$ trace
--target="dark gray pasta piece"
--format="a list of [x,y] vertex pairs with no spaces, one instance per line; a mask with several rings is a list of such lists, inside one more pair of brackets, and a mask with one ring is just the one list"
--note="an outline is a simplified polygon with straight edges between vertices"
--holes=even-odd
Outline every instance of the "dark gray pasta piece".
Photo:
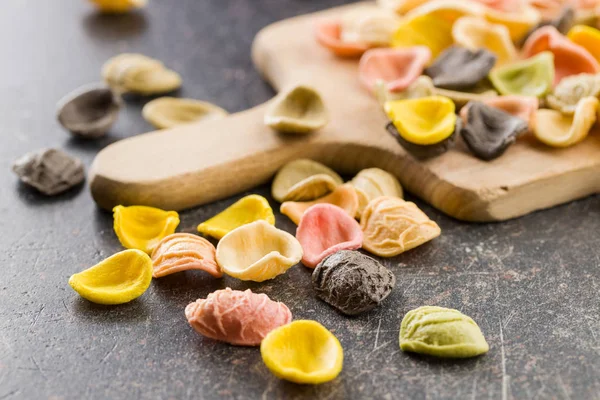
[[63,127],[76,136],[87,138],[97,138],[103,136],[113,125],[116,121],[122,103],[120,97],[104,84],[95,84],[85,86],[76,90],[68,95],[58,103],[57,118]]
[[528,130],[528,123],[524,120],[507,113],[497,108],[492,107],[480,102],[471,102],[468,109],[467,122],[460,132],[463,139],[474,155],[483,160],[491,160],[496,158],[503,154],[508,147],[515,142],[517,137]]
[[83,163],[78,159],[69,155],[62,151],[57,149],[44,149],[39,151],[26,154],[14,162],[12,169],[24,183],[34,187],[41,192],[47,195],[55,195],[65,191],[83,181],[85,176]]
[[453,90],[468,90],[473,88],[481,81],[485,79],[497,61],[497,56],[491,52],[485,49],[474,51],[457,46],[452,46],[443,52],[435,61],[432,65],[425,70],[425,74],[431,77],[435,86],[441,88]]
[[346,315],[357,315],[375,308],[388,296],[395,285],[396,280],[394,274],[376,260],[357,251],[343,250],[331,255],[319,263],[313,272],[312,277],[313,287],[318,297]]

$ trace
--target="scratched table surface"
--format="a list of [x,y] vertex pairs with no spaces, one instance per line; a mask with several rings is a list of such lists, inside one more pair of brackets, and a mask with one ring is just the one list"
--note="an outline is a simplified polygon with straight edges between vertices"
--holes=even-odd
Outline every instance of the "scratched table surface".
[[[10,171],[12,160],[26,152],[48,146],[58,146],[83,159],[88,168],[96,152],[111,142],[150,130],[139,113],[147,99],[129,97],[117,124],[107,137],[94,142],[72,139],[54,120],[55,103],[66,93],[80,85],[98,80],[102,62],[120,52],[141,52],[160,59],[183,75],[185,85],[178,95],[211,101],[233,112],[262,103],[274,94],[253,69],[249,53],[252,37],[261,27],[280,19],[341,4],[341,0],[314,1],[298,0],[150,0],[150,6],[141,13],[114,17],[96,15],[84,0],[3,0],[0,15],[0,131],[0,399],[254,399],[470,399],[600,399],[600,197],[593,197],[503,223],[477,225],[458,222],[415,200],[444,230],[440,239],[384,262],[397,276],[397,286],[382,306],[357,318],[346,318],[314,297],[310,282],[311,271],[299,265],[277,279],[261,284],[247,283],[226,277],[219,281],[201,272],[180,273],[154,281],[144,296],[126,305],[110,307],[94,305],[78,297],[67,284],[69,276],[122,249],[112,231],[112,216],[96,207],[85,184],[55,198],[47,198],[22,185]],[[345,349],[344,371],[335,381],[319,386],[302,386],[278,380],[263,366],[258,349],[234,347],[202,338],[186,323],[183,312],[188,303],[226,286],[263,292],[289,306],[296,319],[317,319],[336,334]],[[460,309],[478,322],[491,346],[488,355],[464,361],[441,361],[401,353],[398,344],[399,324],[405,312],[421,305],[436,305]],[[237,197],[182,213],[181,231],[194,232],[197,224],[234,202]],[[288,219],[277,213],[277,225],[293,233],[295,227]],[[267,186],[253,191],[268,196]]]

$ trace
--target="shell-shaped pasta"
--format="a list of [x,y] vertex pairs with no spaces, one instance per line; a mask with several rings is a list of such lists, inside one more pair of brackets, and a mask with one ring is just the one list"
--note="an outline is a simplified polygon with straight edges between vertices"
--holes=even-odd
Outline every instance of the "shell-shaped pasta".
[[138,53],[123,53],[109,59],[102,67],[102,76],[105,82],[110,86],[121,91],[125,89],[121,87],[123,79],[131,69],[140,68],[144,68],[157,69],[164,68],[164,65],[159,61]]
[[314,89],[308,86],[303,85],[299,85],[283,92],[277,96],[265,114],[264,121],[266,125],[280,132],[293,133],[307,133],[322,128],[328,123],[329,119],[328,113],[324,102],[320,94]]
[[148,255],[140,250],[132,249],[119,252],[84,271],[72,275],[69,280],[69,285],[82,297],[94,303],[110,305],[126,303],[135,299],[143,294],[150,285],[152,278],[152,261]]
[[587,97],[579,101],[573,116],[568,116],[554,110],[544,109],[538,109],[536,116],[536,122],[534,128],[534,133],[537,139],[549,146],[556,147],[568,147],[577,144],[585,139],[597,118],[598,103],[598,99],[594,97]]
[[190,325],[200,334],[212,339],[242,346],[258,346],[268,333],[277,328],[291,322],[292,314],[285,304],[271,300],[267,295],[254,293],[249,289],[245,291],[238,291],[228,288],[210,293],[206,299],[199,299],[187,306],[185,310],[186,317]]
[[315,161],[308,159],[297,159],[286,164],[278,171],[273,181],[271,193],[273,198],[279,202],[290,201],[308,201],[316,199],[325,195],[330,192],[343,183],[342,179],[336,172],[324,165]]
[[563,35],[555,28],[551,26],[545,26],[535,31],[527,40],[522,48],[523,56],[527,58],[546,51],[551,52],[554,56],[554,84],[557,84],[565,77],[582,73],[588,73],[595,74],[600,72],[600,66],[594,57],[584,48],[572,42]]
[[363,213],[360,224],[364,234],[363,248],[373,254],[383,257],[392,257],[414,248],[439,236],[441,232],[439,226],[420,210],[414,203],[405,201],[396,197],[380,197],[370,202]]
[[344,356],[342,347],[339,341],[327,328],[315,321],[305,320],[299,320],[275,329],[268,334],[261,343],[261,354],[263,361],[269,370],[278,378],[301,384],[318,384],[327,382],[336,378],[342,370]]
[[435,61],[432,65],[425,70],[425,74],[431,77],[435,86],[439,88],[443,88],[453,90],[469,90],[473,88],[481,81],[487,78],[489,72],[495,65],[497,58],[494,54],[485,49],[481,49],[473,51],[457,46],[452,46],[445,50]]
[[378,168],[368,168],[360,171],[350,182],[357,192],[359,205],[358,210],[358,216],[362,215],[363,211],[369,202],[376,198],[384,196],[396,197],[403,198],[403,189],[396,177],[388,172]]
[[85,171],[83,163],[78,159],[56,148],[49,148],[27,153],[16,160],[12,166],[12,170],[20,179],[24,183],[33,187],[45,195],[52,196],[63,192],[81,183],[85,178]]
[[336,206],[329,204],[318,204],[310,207],[304,214],[301,219],[296,232],[296,237],[300,243],[304,252],[302,262],[306,267],[313,268],[326,257],[340,250],[353,250],[361,247],[363,239],[363,234],[358,223],[342,209]]
[[108,13],[123,13],[146,6],[148,0],[90,0],[97,6],[100,11]]
[[[482,103],[501,110],[511,115],[522,119],[528,122],[529,126],[532,127],[535,120],[535,114],[539,106],[539,99],[531,96],[515,96],[510,95],[506,96],[502,96],[481,100]],[[470,104],[468,104],[460,110],[460,116],[466,124]]]
[[378,82],[383,81],[390,92],[398,92],[406,90],[422,73],[425,67],[431,59],[431,52],[426,46],[415,46],[410,48],[390,49],[373,49],[366,52],[362,57],[359,64],[359,77],[364,87],[370,91],[374,91]]
[[113,126],[117,119],[122,103],[120,97],[113,92],[109,87],[103,84],[94,84],[90,85],[86,85],[72,92],[59,101],[57,114],[57,118],[61,125],[74,135],[85,138],[97,138],[103,136]]
[[567,35],[568,39],[574,43],[586,49],[596,60],[596,61],[600,62],[600,30],[589,26],[577,25],[570,29]]
[[161,97],[149,102],[143,107],[142,112],[144,119],[158,129],[164,129],[194,122],[218,119],[222,118],[228,115],[227,111],[213,104],[206,102],[193,99],[185,99],[169,97]]
[[600,75],[596,74],[579,74],[565,78],[554,88],[553,92],[546,97],[546,103],[549,107],[566,115],[573,115],[580,101],[586,97],[596,97],[600,96]]
[[531,28],[538,24],[541,20],[541,15],[536,9],[526,4],[522,4],[520,9],[517,10],[513,8],[512,10],[508,11],[491,8],[485,8],[484,14],[484,18],[490,22],[496,24],[504,25],[508,30],[511,38],[513,42],[517,42],[525,36]]
[[485,104],[481,102],[473,102],[470,105],[465,124],[461,130],[461,136],[473,154],[483,160],[492,160],[502,155],[511,144],[515,143],[517,137],[527,132],[529,128],[527,121],[509,114],[497,108]]
[[423,306],[408,312],[402,319],[399,338],[400,348],[404,351],[412,352],[447,358],[465,358],[477,356],[485,353],[489,350],[489,346],[477,324],[470,318],[457,310],[432,306]]
[[400,19],[395,15],[386,10],[378,8],[371,8],[365,9],[359,8],[344,13],[341,20],[341,39],[343,42],[356,43],[366,43],[371,46],[389,46],[392,35],[400,23]]
[[240,280],[260,282],[271,279],[285,272],[301,260],[303,253],[302,247],[293,235],[278,229],[264,221],[260,220],[242,226],[230,232],[219,241],[216,251],[216,259],[218,264],[225,273]]
[[[391,46],[397,48],[408,48],[416,46],[423,46],[428,47],[431,52],[432,59],[435,59],[443,50],[452,45],[453,41],[451,36],[452,24],[444,19],[431,15],[422,15],[411,18],[405,18],[392,36]],[[432,25],[437,28],[431,29]]]
[[359,199],[356,191],[351,185],[345,184],[337,187],[334,191],[327,195],[311,202],[285,202],[281,204],[280,211],[283,214],[287,216],[297,225],[307,209],[316,204],[320,204],[325,203],[334,205],[339,207],[348,213],[351,217],[355,217],[359,206]]
[[402,138],[411,143],[422,145],[430,145],[438,143],[450,137],[454,133],[457,118],[455,112],[455,105],[449,98],[441,96],[433,96],[416,99],[400,100],[385,103],[385,109],[386,113],[397,129]]
[[153,262],[153,277],[158,278],[178,272],[189,270],[201,270],[206,272],[216,278],[220,278],[222,274],[220,267],[216,263],[215,247],[210,242],[203,238],[196,235],[185,233],[176,233],[168,236],[161,240],[152,253],[151,258]]
[[505,26],[491,23],[482,18],[476,17],[463,17],[456,21],[452,30],[452,35],[456,44],[471,50],[486,49],[497,56],[497,66],[505,65],[514,61],[517,57],[517,51],[512,41],[508,30]]
[[105,63],[102,69],[102,75],[105,81],[117,92],[131,92],[143,95],[148,95],[166,93],[174,90],[180,87],[182,83],[181,76],[174,71],[168,69],[159,61],[140,54],[135,54],[125,53],[112,58]]
[[154,69],[156,68],[132,68],[127,72],[122,81],[122,86],[128,91],[144,95],[152,95],[172,92],[182,86],[182,77],[176,72],[166,68]]
[[275,217],[267,199],[261,196],[252,194],[244,197],[220,213],[198,225],[197,230],[201,233],[219,239],[223,238],[226,234],[243,225],[259,220],[263,220],[274,226],[275,222]]
[[150,255],[158,243],[165,237],[173,233],[180,222],[178,213],[174,211],[166,211],[156,208],[144,206],[124,206],[120,205],[113,208],[114,230],[119,240],[124,247],[130,249],[138,249]]
[[321,21],[316,24],[315,35],[317,42],[337,56],[347,58],[353,58],[360,57],[370,47],[367,43],[357,42],[355,43],[345,42],[341,40],[342,27],[340,21]]
[[394,274],[376,260],[357,251],[342,250],[335,253],[321,261],[314,270],[312,276],[312,285],[318,297],[346,315],[357,315],[375,308],[391,293],[396,281]]
[[496,68],[490,72],[489,79],[501,95],[513,95],[543,97],[552,89],[555,74],[554,67],[554,55],[550,52],[543,52],[533,57],[508,65]]

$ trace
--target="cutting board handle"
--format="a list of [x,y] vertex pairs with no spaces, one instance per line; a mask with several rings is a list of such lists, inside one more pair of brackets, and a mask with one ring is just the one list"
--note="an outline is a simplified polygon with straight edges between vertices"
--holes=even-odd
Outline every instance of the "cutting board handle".
[[161,208],[179,210],[214,201],[248,190],[269,180],[282,165],[293,159],[302,157],[319,158],[325,150],[317,132],[305,136],[280,134],[265,126],[263,120],[268,102],[249,110],[231,115],[223,119],[193,124],[133,137],[111,144],[98,154],[90,169],[89,180],[93,198],[103,208],[110,209],[116,205],[150,205]]

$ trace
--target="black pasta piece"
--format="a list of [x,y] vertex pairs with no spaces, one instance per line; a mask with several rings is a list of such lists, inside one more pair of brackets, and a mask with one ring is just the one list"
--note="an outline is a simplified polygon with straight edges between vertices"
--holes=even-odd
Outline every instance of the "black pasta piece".
[[390,293],[396,282],[395,275],[388,269],[374,259],[357,251],[342,250],[331,255],[320,262],[314,270],[312,276],[312,282],[314,290],[319,298],[337,309],[344,314],[353,316],[371,310],[381,303]]
[[465,125],[460,131],[463,139],[473,154],[479,158],[487,161],[495,159],[504,153],[507,148],[515,142],[517,137],[528,131],[528,123],[523,119],[516,117],[497,108],[489,106],[481,102],[470,102],[468,106],[467,121]]
[[79,159],[68,154],[59,149],[51,148],[28,153],[16,160],[13,164],[12,169],[24,183],[33,187],[42,193],[51,196],[61,193],[81,183],[85,178],[85,173],[83,163]]
[[425,70],[425,74],[431,77],[435,86],[441,88],[453,90],[463,91],[471,89],[487,77],[489,73],[496,63],[498,57],[491,52],[485,49],[481,49],[474,51],[458,46],[452,46],[443,52],[435,61],[432,65]]

